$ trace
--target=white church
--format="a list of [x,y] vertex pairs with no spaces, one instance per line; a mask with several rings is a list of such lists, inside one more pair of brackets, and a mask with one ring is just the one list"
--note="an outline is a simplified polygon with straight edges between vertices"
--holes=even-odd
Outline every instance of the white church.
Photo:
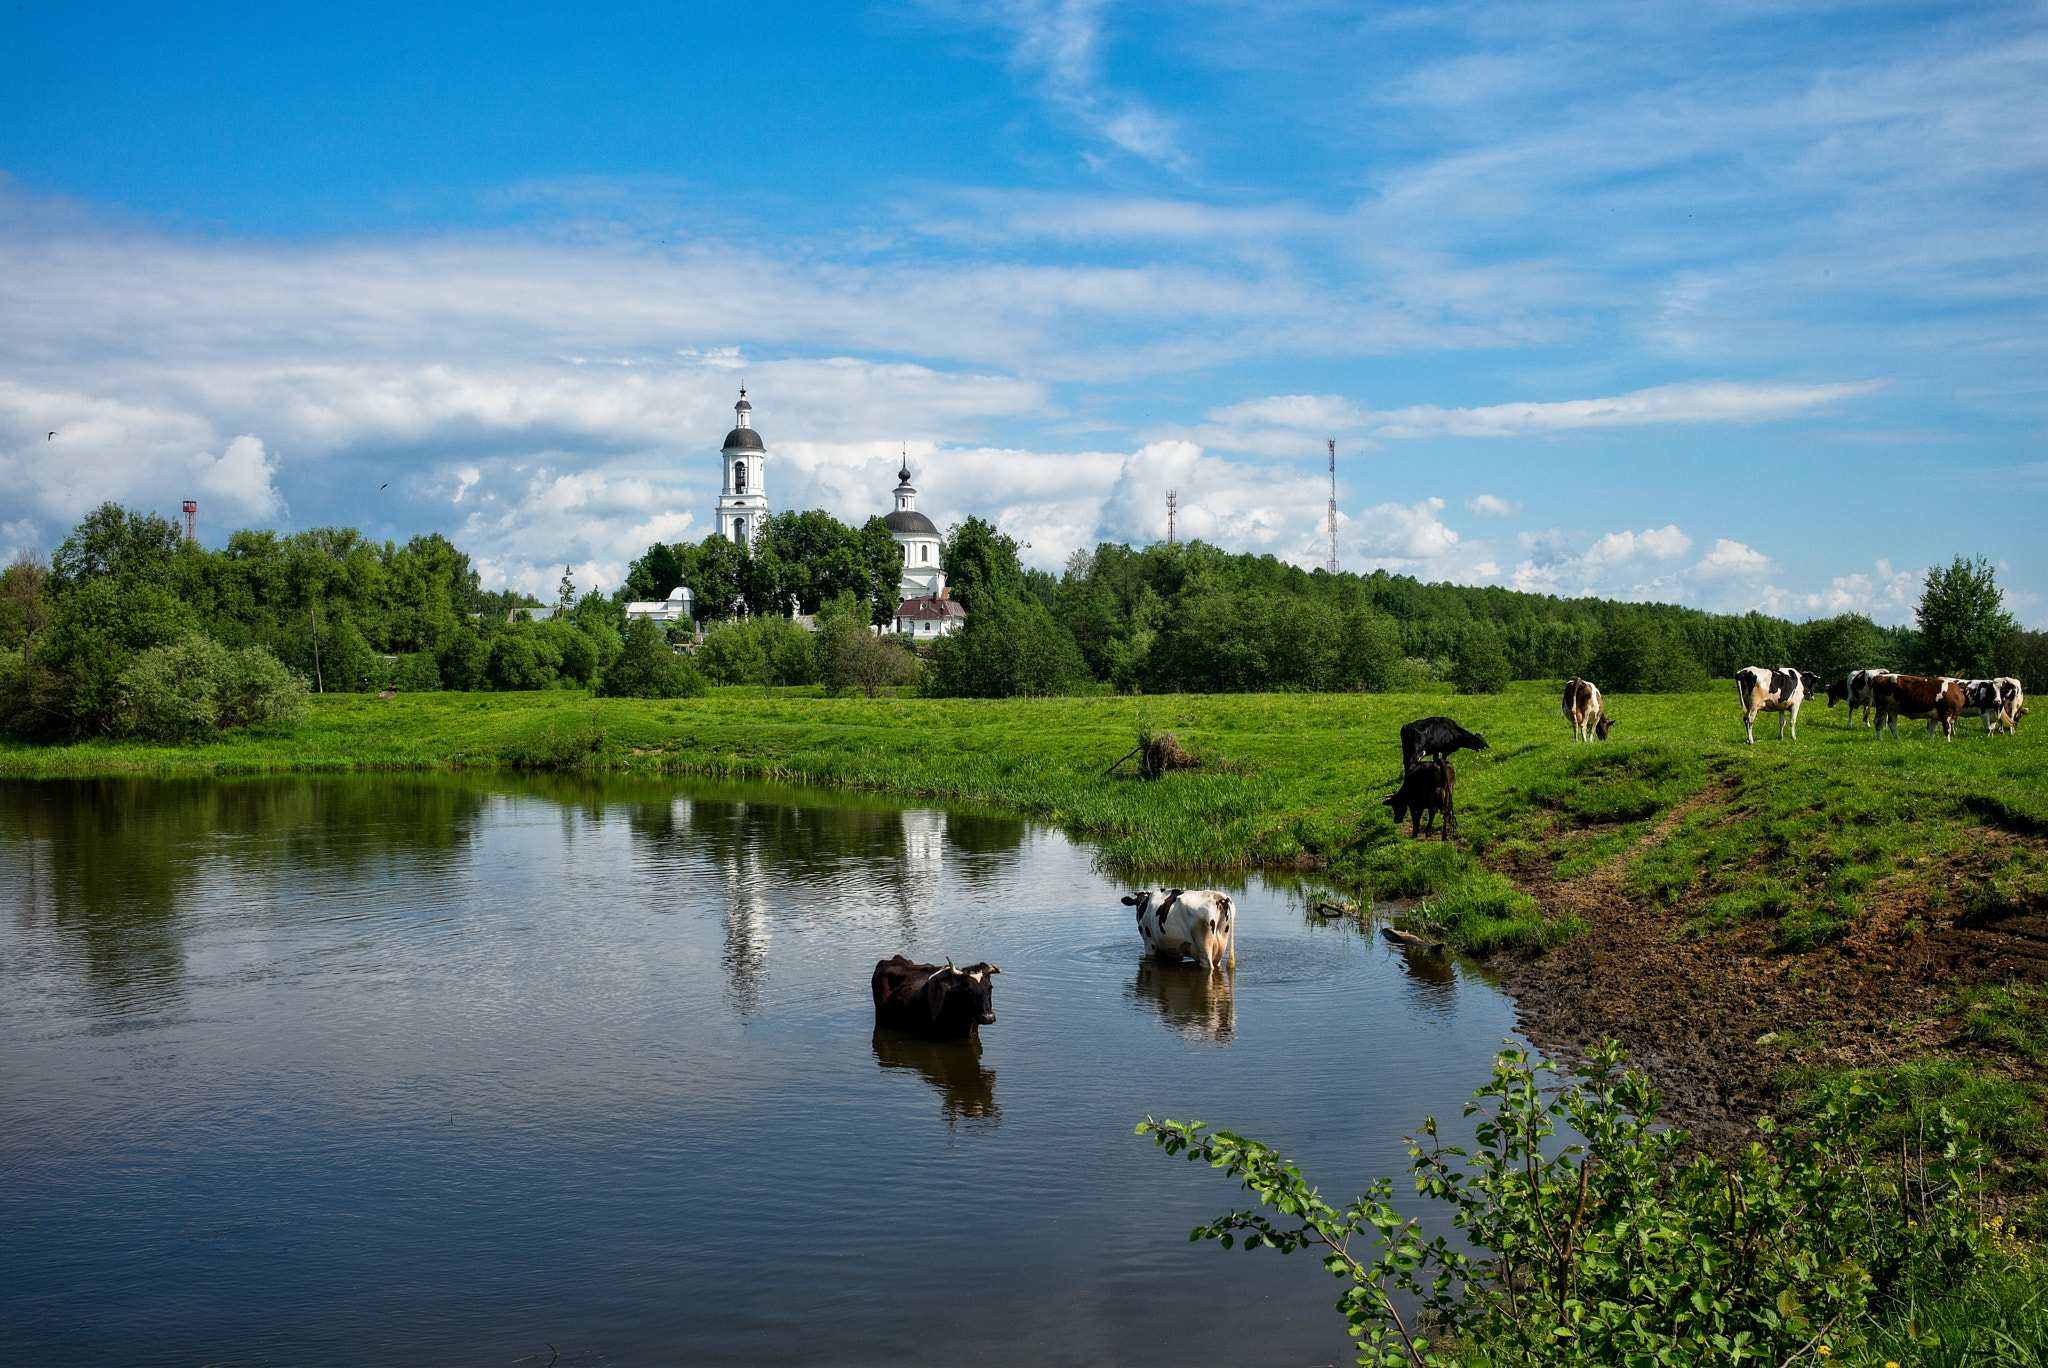
[[[916,490],[911,484],[906,457],[894,492],[895,509],[883,518],[898,546],[902,567],[892,631],[928,639],[955,632],[965,623],[965,608],[948,596],[941,561],[941,534],[929,517],[915,508]],[[743,385],[734,408],[735,422],[720,451],[721,488],[712,512],[712,528],[720,535],[753,550],[772,515],[765,488],[766,444],[752,425],[752,408]],[[690,619],[691,591],[679,584],[664,602],[630,603],[626,616],[664,622]]]

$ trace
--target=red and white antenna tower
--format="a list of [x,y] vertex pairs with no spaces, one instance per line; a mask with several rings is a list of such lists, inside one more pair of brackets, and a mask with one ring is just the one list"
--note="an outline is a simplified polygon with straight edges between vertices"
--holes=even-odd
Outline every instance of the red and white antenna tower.
[[196,540],[196,531],[195,524],[197,511],[199,506],[196,500],[188,499],[183,501],[182,508],[185,521],[185,528],[188,542]]
[[1170,547],[1175,544],[1175,530],[1177,506],[1177,490],[1169,490],[1166,494],[1168,517],[1168,542]]
[[1339,573],[1337,537],[1336,457],[1334,439],[1328,439],[1329,467],[1331,490],[1328,506],[1328,520],[1329,554],[1326,569],[1332,577]]

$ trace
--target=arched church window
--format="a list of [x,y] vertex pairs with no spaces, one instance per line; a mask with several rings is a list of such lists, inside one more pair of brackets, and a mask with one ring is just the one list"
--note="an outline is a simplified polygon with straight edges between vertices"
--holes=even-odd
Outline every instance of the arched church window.
[[930,549],[929,545],[921,546],[921,562],[925,563],[929,563],[929,553]]
[[743,460],[735,463],[734,470],[734,487],[736,492],[742,493],[746,492],[746,466]]
[[745,540],[745,520],[742,518],[736,518],[733,523],[733,536],[735,540]]

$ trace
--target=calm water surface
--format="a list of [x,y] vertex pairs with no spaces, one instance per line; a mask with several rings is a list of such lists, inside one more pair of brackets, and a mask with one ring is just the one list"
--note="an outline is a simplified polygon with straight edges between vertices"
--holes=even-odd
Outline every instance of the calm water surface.
[[[0,1213],[0,1342],[17,1361],[140,1364],[544,1363],[748,1363],[1318,1364],[1347,1361],[1334,1284],[1303,1256],[1227,1253],[1185,1235],[1240,1196],[1219,1174],[1169,1159],[1130,1132],[1143,1115],[1197,1116],[1280,1144],[1335,1196],[1404,1169],[1401,1136],[1428,1114],[1454,1119],[1512,1025],[1511,1004],[1466,969],[1411,959],[1345,925],[1317,925],[1287,888],[1254,881],[1241,889],[1235,981],[1145,963],[1118,885],[1059,832],[1008,819],[886,806],[792,789],[353,777],[244,782],[0,784]],[[877,1035],[867,982],[876,959],[896,953],[999,964],[994,1024],[976,1049]]]

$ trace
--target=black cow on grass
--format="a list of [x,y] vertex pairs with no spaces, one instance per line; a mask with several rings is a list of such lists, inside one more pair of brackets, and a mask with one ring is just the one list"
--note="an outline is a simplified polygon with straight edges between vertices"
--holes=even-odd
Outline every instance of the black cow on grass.
[[959,1039],[978,1035],[979,1026],[996,1022],[992,1007],[992,977],[1001,970],[984,962],[958,969],[949,961],[943,966],[916,964],[901,954],[877,963],[871,982],[876,1012],[876,1024],[941,1039]]
[[1412,770],[1425,756],[1441,761],[1451,752],[1463,749],[1482,751],[1489,748],[1483,735],[1470,732],[1448,717],[1432,716],[1406,724],[1400,730],[1404,770]]

